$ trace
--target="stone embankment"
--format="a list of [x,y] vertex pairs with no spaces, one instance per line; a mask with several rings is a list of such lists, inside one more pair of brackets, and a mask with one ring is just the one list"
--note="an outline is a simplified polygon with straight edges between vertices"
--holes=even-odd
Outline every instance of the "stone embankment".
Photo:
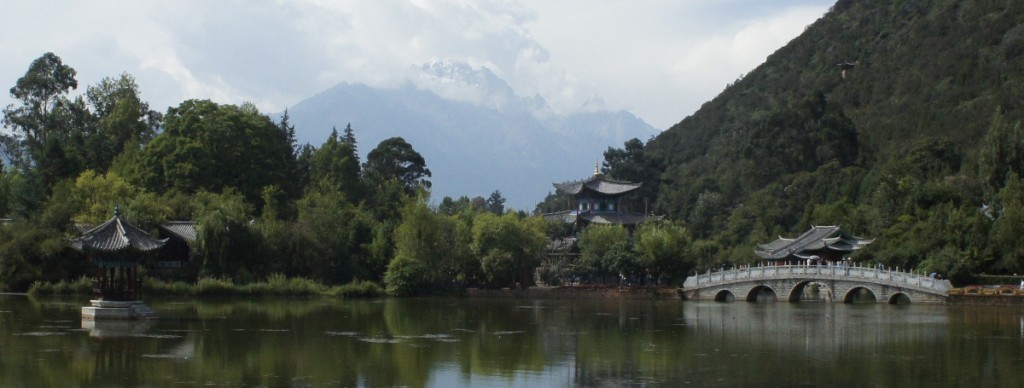
[[949,290],[949,302],[953,304],[988,305],[1024,305],[1024,290],[1017,286],[1006,285],[990,286],[981,286],[973,285],[960,288],[954,288]]

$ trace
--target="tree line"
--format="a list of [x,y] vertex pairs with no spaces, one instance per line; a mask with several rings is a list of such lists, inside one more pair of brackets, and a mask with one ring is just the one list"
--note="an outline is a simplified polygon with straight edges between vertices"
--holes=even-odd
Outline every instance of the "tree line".
[[[487,197],[444,198],[435,206],[429,196],[431,172],[421,154],[399,136],[384,140],[361,158],[353,126],[333,131],[321,146],[298,145],[287,111],[276,121],[251,104],[231,105],[205,100],[186,100],[162,113],[152,110],[140,97],[139,87],[129,73],[104,79],[78,96],[71,95],[78,87],[75,70],[51,52],[35,60],[10,91],[16,102],[3,109],[4,132],[0,136],[5,163],[0,181],[0,214],[9,219],[0,230],[0,290],[24,291],[34,282],[76,279],[89,273],[85,256],[67,247],[67,240],[80,233],[83,225],[96,225],[110,218],[116,205],[128,220],[156,234],[158,225],[169,220],[193,220],[197,226],[197,239],[190,248],[191,260],[183,270],[160,274],[173,280],[224,279],[243,284],[281,276],[307,278],[330,286],[366,280],[383,284],[392,295],[410,295],[475,287],[509,287],[530,285],[555,227],[523,211],[508,211],[498,190]],[[609,265],[599,263],[606,253],[587,253],[602,257],[589,267],[580,265],[579,273],[608,271]]]

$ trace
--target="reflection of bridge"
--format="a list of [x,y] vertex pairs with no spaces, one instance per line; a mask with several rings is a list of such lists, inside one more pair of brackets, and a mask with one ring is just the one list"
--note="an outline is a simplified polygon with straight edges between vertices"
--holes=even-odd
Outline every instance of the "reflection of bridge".
[[948,280],[936,279],[911,273],[863,267],[804,265],[789,265],[785,266],[768,266],[739,268],[690,276],[685,281],[681,292],[688,299],[726,301],[737,299],[755,301],[764,297],[795,302],[801,300],[807,286],[816,284],[824,299],[837,302],[850,302],[863,297],[872,297],[877,301],[892,303],[908,302],[937,304],[946,302],[948,291],[952,286]]

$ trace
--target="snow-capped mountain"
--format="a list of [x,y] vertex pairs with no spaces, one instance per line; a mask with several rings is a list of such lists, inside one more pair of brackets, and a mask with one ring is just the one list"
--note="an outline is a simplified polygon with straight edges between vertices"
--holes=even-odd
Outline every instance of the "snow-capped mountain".
[[395,136],[402,136],[424,157],[433,174],[432,198],[436,203],[445,196],[487,197],[493,190],[500,190],[508,207],[529,211],[553,189],[550,183],[584,178],[593,172],[594,163],[603,159],[603,152],[609,147],[621,147],[624,141],[636,137],[645,141],[658,131],[627,111],[610,112],[592,107],[567,116],[554,115],[541,96],[521,97],[504,81],[485,67],[475,69],[463,63],[434,62],[415,68],[404,86],[396,88],[375,88],[360,84],[341,83],[288,109],[300,142],[320,146],[334,127],[340,131],[350,122],[356,135],[361,159],[382,140]]

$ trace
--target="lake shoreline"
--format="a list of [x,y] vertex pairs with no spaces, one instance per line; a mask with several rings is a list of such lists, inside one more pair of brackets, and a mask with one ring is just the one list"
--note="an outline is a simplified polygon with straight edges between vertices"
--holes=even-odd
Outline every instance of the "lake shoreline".
[[[609,287],[535,286],[524,289],[486,289],[470,288],[465,290],[465,297],[478,298],[506,298],[529,299],[613,298],[647,300],[655,299],[684,300],[678,288],[663,287],[657,288],[625,288]],[[950,295],[946,304],[951,305],[1013,306],[1024,306],[1024,295]]]
[[607,287],[553,286],[535,286],[524,289],[489,289],[469,288],[465,290],[465,296],[470,297],[539,299],[603,298],[648,299],[672,299],[683,300],[676,287],[646,288],[633,287],[629,288]]

